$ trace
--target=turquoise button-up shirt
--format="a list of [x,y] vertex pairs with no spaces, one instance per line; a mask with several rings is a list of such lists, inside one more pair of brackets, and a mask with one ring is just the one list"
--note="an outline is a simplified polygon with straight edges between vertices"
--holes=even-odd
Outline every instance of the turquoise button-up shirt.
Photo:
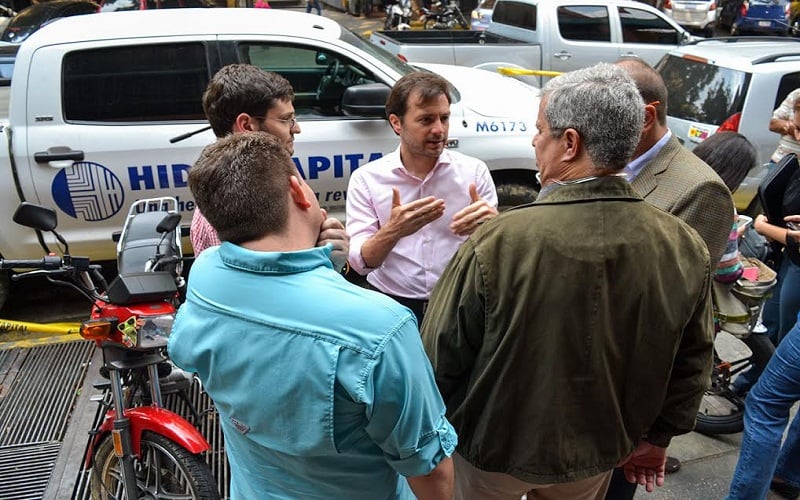
[[454,451],[457,438],[453,428],[444,416],[445,410],[412,313],[384,295],[351,285],[331,267],[330,247],[283,253],[256,252],[228,243],[204,251],[191,268],[186,303],[180,308],[168,346],[170,357],[180,368],[197,373],[219,411],[231,473],[231,498],[319,498],[411,499],[415,498],[403,476],[425,475]]

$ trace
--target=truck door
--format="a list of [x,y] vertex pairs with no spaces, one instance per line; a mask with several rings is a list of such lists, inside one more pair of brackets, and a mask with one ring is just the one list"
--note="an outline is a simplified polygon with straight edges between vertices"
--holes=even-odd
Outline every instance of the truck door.
[[543,54],[543,58],[551,58],[551,70],[565,72],[593,65],[599,61],[612,62],[617,59],[617,52],[612,44],[609,10],[606,5],[588,5],[570,4],[556,7],[557,30],[552,30],[550,38],[550,54]]
[[113,232],[120,230],[129,207],[137,199],[165,196],[177,197],[185,226],[190,222],[194,205],[187,182],[187,173],[204,145],[215,140],[210,131],[173,144],[169,138],[207,126],[200,99],[218,58],[209,48],[213,35],[205,41],[196,37],[191,41],[164,38],[149,44],[138,40],[127,46],[123,40],[116,46],[83,45],[79,48],[62,45],[42,46],[33,55],[29,69],[24,126],[14,131],[15,151],[26,151],[16,155],[19,171],[28,174],[35,189],[35,198],[28,194],[28,199],[56,209],[59,217],[59,230],[70,244],[71,253],[106,259],[114,259]]
[[295,92],[294,106],[301,133],[295,137],[295,149],[293,159],[300,172],[317,195],[321,206],[331,215],[344,220],[347,186],[350,175],[355,169],[396,149],[399,141],[385,118],[381,116],[354,116],[345,114],[341,106],[343,94],[351,86],[384,82],[390,88],[393,83],[382,72],[356,54],[341,47],[327,45],[318,39],[305,42],[301,37],[294,37],[290,40],[229,40],[224,46],[223,53],[235,52],[238,62],[251,64],[268,71],[279,73],[289,80]]
[[653,9],[618,6],[615,12],[620,22],[613,22],[615,27],[619,27],[618,36],[615,32],[620,57],[629,57],[634,56],[642,59],[654,67],[666,52],[676,47],[681,43],[685,33],[681,28],[667,20],[663,15]]

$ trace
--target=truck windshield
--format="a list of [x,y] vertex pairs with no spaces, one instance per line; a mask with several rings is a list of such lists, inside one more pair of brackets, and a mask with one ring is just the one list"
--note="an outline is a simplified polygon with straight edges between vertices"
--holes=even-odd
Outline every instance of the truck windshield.
[[[355,34],[342,26],[342,32],[340,38],[344,41],[368,53],[395,70],[402,76],[415,71],[428,71],[427,69],[416,67],[402,61],[395,56],[372,43]],[[451,98],[452,103],[456,103],[460,101],[460,94],[457,88],[451,83],[453,91]]]
[[751,79],[751,73],[721,67],[716,65],[677,56],[669,55],[661,60],[657,67],[669,91],[667,110],[670,116],[685,120],[718,126],[729,117],[742,110],[745,95]]
[[415,71],[416,69],[393,55],[374,44],[360,37],[344,27],[342,29],[340,39],[371,55],[396,71],[402,76],[408,73]]

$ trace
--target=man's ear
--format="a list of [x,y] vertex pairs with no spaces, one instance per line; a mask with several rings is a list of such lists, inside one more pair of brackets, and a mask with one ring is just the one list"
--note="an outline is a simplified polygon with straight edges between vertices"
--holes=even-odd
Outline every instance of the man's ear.
[[571,128],[567,128],[564,132],[562,139],[564,142],[564,160],[573,160],[579,156],[581,152],[581,137],[575,129]]
[[240,113],[235,119],[232,128],[232,133],[238,133],[252,131],[258,131],[259,129],[256,123],[257,119],[246,113]]
[[295,176],[293,174],[290,178],[290,192],[293,200],[295,204],[304,209],[308,209],[312,207],[312,203],[308,198],[299,179]]
[[396,134],[399,135],[402,129],[402,123],[401,119],[398,115],[394,114],[390,114],[388,118],[391,126]]
[[644,131],[651,129],[658,121],[657,110],[655,106],[649,104],[645,106],[645,116],[643,130]]

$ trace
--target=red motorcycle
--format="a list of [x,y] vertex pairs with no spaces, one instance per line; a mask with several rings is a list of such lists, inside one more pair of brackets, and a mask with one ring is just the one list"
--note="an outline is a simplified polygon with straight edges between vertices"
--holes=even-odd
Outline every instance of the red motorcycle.
[[28,203],[20,204],[13,218],[16,223],[41,231],[51,232],[63,247],[63,256],[49,255],[39,260],[0,260],[0,269],[33,269],[16,275],[14,279],[43,274],[52,283],[73,288],[93,302],[90,318],[81,325],[81,337],[95,341],[103,354],[103,365],[99,372],[109,380],[97,386],[106,390],[100,404],[105,416],[92,431],[84,465],[91,470],[91,491],[93,499],[161,499],[172,498],[219,499],[218,489],[211,472],[200,454],[211,448],[200,432],[188,420],[162,407],[162,383],[174,383],[170,376],[173,368],[166,355],[166,347],[178,303],[178,289],[183,285],[179,222],[180,218],[174,197],[138,201],[130,210],[118,244],[118,276],[108,285],[97,264],[91,264],[87,257],[70,256],[67,242],[55,231],[57,223],[55,211]]

